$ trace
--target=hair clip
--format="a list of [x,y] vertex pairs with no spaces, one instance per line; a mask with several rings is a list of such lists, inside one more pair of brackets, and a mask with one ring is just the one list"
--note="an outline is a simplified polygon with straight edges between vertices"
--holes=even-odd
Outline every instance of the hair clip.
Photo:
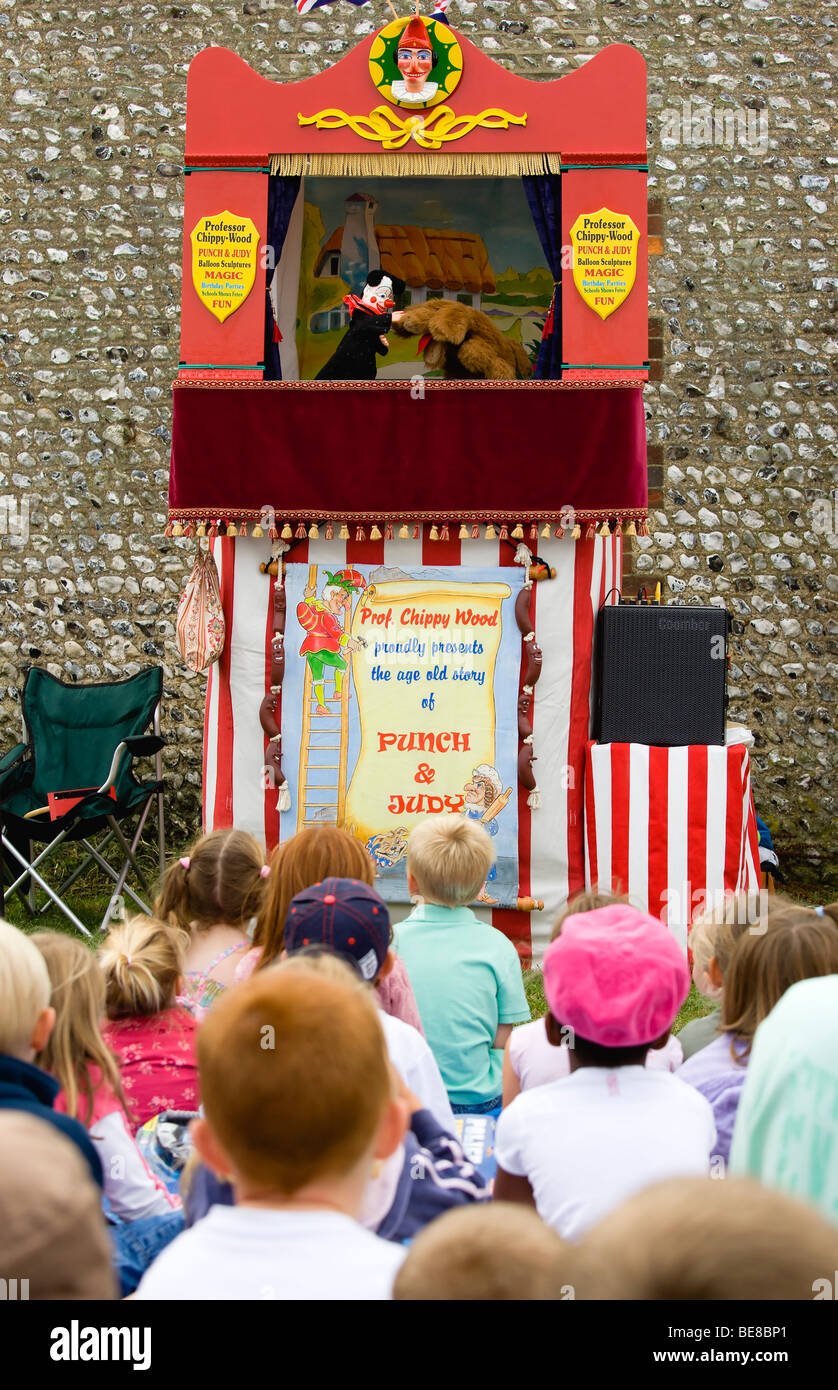
[[267,879],[270,875],[270,866],[266,864],[261,867],[260,872],[260,877],[263,879]]
[[132,957],[127,954],[123,954],[123,957],[126,963],[129,967],[133,965]]
[[190,868],[190,857],[186,856],[179,859],[179,863],[182,868],[186,871]]

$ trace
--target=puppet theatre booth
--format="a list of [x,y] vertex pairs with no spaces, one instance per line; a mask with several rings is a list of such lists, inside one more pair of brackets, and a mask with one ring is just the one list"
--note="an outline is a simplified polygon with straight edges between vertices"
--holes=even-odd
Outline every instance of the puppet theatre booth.
[[305,826],[336,822],[361,839],[378,864],[378,887],[399,917],[409,911],[404,850],[409,829],[425,816],[451,810],[480,820],[492,836],[497,862],[474,907],[514,940],[523,959],[542,952],[556,907],[586,882],[585,770],[590,721],[592,643],[596,613],[618,598],[624,538],[646,531],[646,446],[642,392],[648,369],[645,65],[634,48],[613,45],[556,82],[532,82],[503,69],[443,22],[412,14],[388,22],[333,67],[297,84],[268,82],[227,49],[207,48],[192,61],[188,79],[181,361],[175,388],[168,533],[207,544],[220,576],[219,656],[209,668],[204,739],[204,818],[206,829],[236,825],[274,845]]

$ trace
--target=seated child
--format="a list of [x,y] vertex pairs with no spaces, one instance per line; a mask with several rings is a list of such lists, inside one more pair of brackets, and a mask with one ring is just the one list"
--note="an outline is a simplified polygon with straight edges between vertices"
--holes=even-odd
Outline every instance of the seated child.
[[252,945],[246,930],[261,908],[268,870],[261,847],[253,836],[238,830],[219,830],[200,838],[188,855],[179,859],[168,868],[154,908],[155,917],[181,929],[189,936],[184,958],[184,1000],[200,1020],[219,992],[233,983],[236,966]]
[[[724,1181],[685,1179],[664,1182],[635,1195],[593,1227],[579,1248],[592,1273],[599,1267],[612,1284],[611,1298],[647,1301],[727,1301],[812,1300],[825,1283],[832,1289],[834,1272],[838,1267],[838,1231],[807,1205],[745,1179],[730,1178]],[[599,1297],[596,1276],[590,1284],[581,1284],[579,1297]]]
[[[388,907],[374,890],[362,881],[329,877],[298,894],[290,903],[284,931],[284,951],[289,957],[307,948],[324,948],[353,962],[360,974],[374,989],[391,971],[395,957],[390,947],[391,931]],[[391,1061],[402,1080],[450,1134],[455,1134],[455,1123],[446,1091],[431,1049],[423,1036],[402,1020],[382,1012],[382,1023]]]
[[776,896],[767,899],[762,920],[740,934],[725,973],[719,1037],[685,1062],[676,1075],[703,1095],[712,1104],[717,1137],[713,1155],[720,1170],[727,1164],[739,1100],[745,1081],[752,1042],[757,1029],[791,985],[801,980],[838,973],[838,932],[831,921]]
[[678,1036],[686,1060],[718,1038],[721,1018],[720,1009],[725,974],[735,943],[758,912],[756,904],[745,894],[726,893],[722,902],[714,905],[696,916],[689,930],[688,942],[693,962],[693,981],[698,992],[713,1005],[712,1011],[703,1017],[692,1019],[682,1028]]
[[102,1166],[93,1144],[83,1126],[77,1121],[53,1109],[61,1084],[33,1063],[35,1058],[45,1048],[55,1021],[55,1011],[50,1005],[51,985],[45,961],[33,942],[16,928],[0,919],[0,1110],[24,1111],[50,1124],[76,1145],[96,1183],[102,1186]]
[[768,1186],[782,1190],[817,1207],[826,1219],[838,1227],[838,990],[838,973],[803,981],[791,986],[756,1030],[735,1124],[730,1163],[731,1174],[746,1174]]
[[406,1128],[406,1106],[396,1095],[379,1013],[372,996],[347,971],[345,979],[328,979],[299,967],[261,972],[220,998],[198,1032],[198,1052],[204,1116],[193,1125],[196,1150],[217,1175],[231,1178],[236,1196],[235,1206],[213,1206],[208,1215],[168,1245],[145,1275],[136,1294],[137,1299],[274,1300],[388,1300],[405,1250],[364,1230],[356,1218],[375,1162],[386,1160],[400,1145]]
[[573,1298],[578,1254],[563,1241],[534,1212],[515,1204],[497,1201],[478,1208],[465,1208],[442,1216],[417,1237],[395,1279],[393,1298],[400,1301],[551,1301]]
[[[402,1144],[376,1170],[366,1185],[358,1217],[360,1224],[386,1239],[400,1243],[408,1241],[443,1212],[454,1207],[487,1200],[491,1194],[482,1176],[467,1160],[460,1144],[397,1076],[398,1092],[408,1107],[409,1127]],[[203,1217],[213,1204],[233,1205],[234,1195],[230,1183],[221,1181],[201,1163],[192,1165],[182,1186],[189,1226]],[[306,975],[346,982],[347,967],[363,957],[366,948],[358,939],[356,951],[351,948],[345,957],[310,946],[292,955],[273,968],[279,971],[304,970]],[[368,984],[353,970],[359,988],[368,990]],[[386,1014],[380,1017],[386,1033]]]
[[55,1025],[46,1044],[35,1060],[62,1085],[54,1108],[81,1121],[95,1143],[104,1170],[104,1194],[115,1218],[130,1221],[153,1215],[166,1216],[181,1207],[180,1199],[171,1196],[163,1183],[154,1179],[138,1149],[126,1115],[126,1103],[117,1061],[103,1041],[100,1030],[105,1004],[105,981],[97,959],[85,945],[61,932],[42,932],[31,938],[45,959],[51,980],[51,1002],[56,1014]]
[[[254,946],[237,968],[236,980],[247,979],[256,968],[265,968],[281,957],[284,944],[283,936],[290,902],[298,893],[328,877],[355,879],[374,887],[376,873],[375,864],[358,839],[333,824],[305,828],[279,846],[272,856],[267,892],[254,930]],[[390,970],[376,982],[379,1003],[384,1012],[412,1025],[422,1034],[422,1026],[411,984],[403,962],[394,953]]]
[[455,1113],[495,1110],[500,1106],[504,1047],[513,1024],[530,1020],[517,951],[504,934],[478,919],[467,905],[477,898],[495,856],[489,835],[476,822],[457,815],[436,815],[421,823],[411,832],[408,843],[407,872],[409,892],[423,900],[397,929],[396,946],[410,973],[426,1035],[438,1063]]
[[[570,1075],[570,1058],[567,1042],[555,1048],[548,1039],[545,1016],[513,1029],[506,1044],[503,1066],[503,1107],[507,1107],[519,1092]],[[569,916],[625,902],[626,898],[590,890],[578,894],[560,911],[551,932],[551,942],[560,935],[564,920]],[[649,1050],[644,1064],[652,1069],[675,1071],[684,1059],[677,1037],[671,1035],[663,1048]]]
[[[110,1248],[101,1208],[101,1193],[76,1145],[50,1123],[31,1114],[10,1109],[0,1111],[0,1269],[4,1282],[4,1297],[35,1300],[113,1300],[116,1295]],[[19,1283],[13,1292],[13,1279]]]
[[572,1240],[635,1191],[663,1178],[707,1173],[714,1134],[711,1107],[674,1075],[644,1067],[649,1047],[664,1047],[673,1021],[689,989],[689,971],[680,947],[664,923],[625,904],[566,917],[560,935],[544,953],[544,985],[549,1011],[546,1030],[553,1046],[569,1041],[571,1075],[521,1093],[499,1117],[495,1146],[498,1168],[494,1191],[496,1198],[534,1204],[543,1219],[562,1236]]
[[182,931],[151,918],[139,916],[112,928],[98,956],[105,976],[107,1021],[101,1032],[105,1043],[117,1056],[132,1123],[139,1127],[162,1110],[197,1110],[199,1101],[197,1064],[195,1057],[196,1020],[189,1011],[177,1003],[183,971],[184,939]]

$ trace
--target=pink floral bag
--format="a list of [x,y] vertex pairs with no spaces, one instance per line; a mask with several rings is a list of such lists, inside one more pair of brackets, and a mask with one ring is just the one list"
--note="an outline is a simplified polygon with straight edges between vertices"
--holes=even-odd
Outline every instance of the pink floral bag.
[[178,607],[177,618],[177,634],[180,651],[185,664],[191,670],[197,672],[204,670],[221,656],[225,642],[226,628],[221,599],[218,570],[211,552],[200,548]]

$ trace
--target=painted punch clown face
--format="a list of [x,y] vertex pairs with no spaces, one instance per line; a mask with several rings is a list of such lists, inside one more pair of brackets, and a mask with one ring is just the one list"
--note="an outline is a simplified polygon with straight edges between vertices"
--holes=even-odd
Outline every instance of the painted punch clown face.
[[412,93],[420,93],[433,65],[433,54],[431,48],[400,46],[397,55],[397,65],[407,88]]
[[396,57],[396,62],[402,79],[394,85],[393,92],[398,100],[425,101],[437,92],[437,84],[428,82],[429,75],[437,60],[426,26],[418,16],[411,19],[400,37]]

